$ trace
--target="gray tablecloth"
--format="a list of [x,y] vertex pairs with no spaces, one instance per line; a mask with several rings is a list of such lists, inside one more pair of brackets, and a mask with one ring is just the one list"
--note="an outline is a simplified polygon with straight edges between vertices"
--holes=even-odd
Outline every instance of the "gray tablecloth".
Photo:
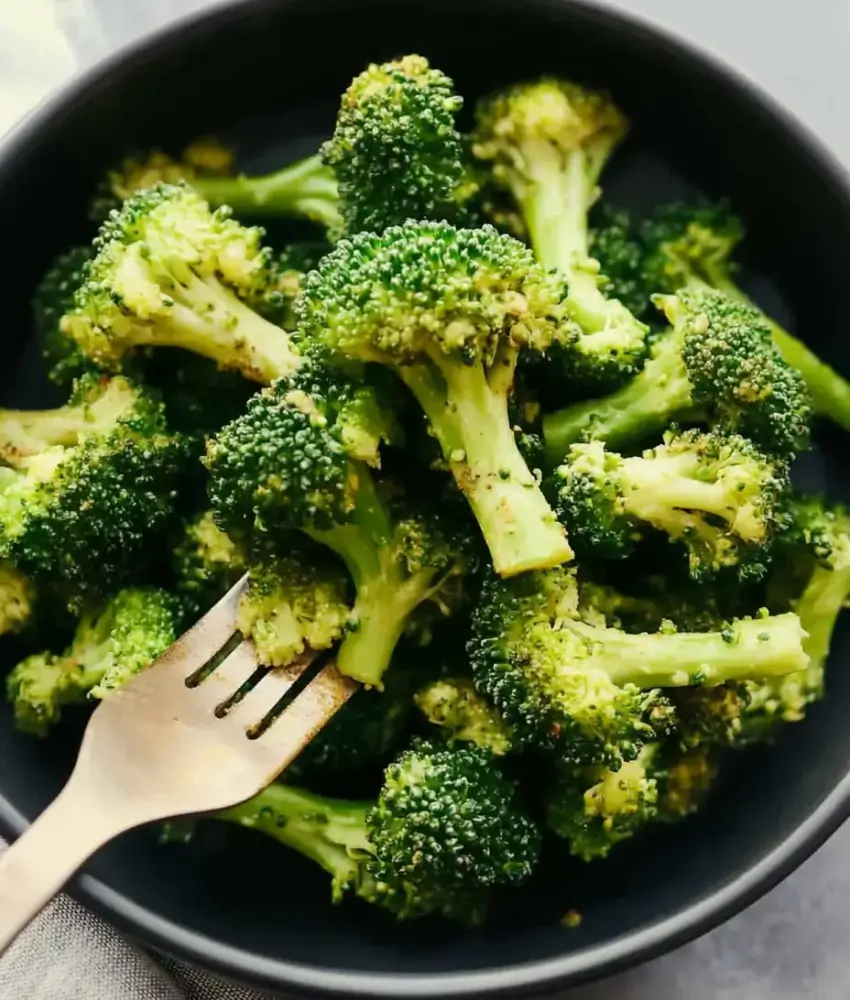
[[[793,876],[748,911],[690,946],[611,981],[570,992],[570,1000],[785,1000],[844,1000],[850,993],[850,867],[850,829],[845,829]],[[819,0],[805,8],[789,0],[610,0],[612,5],[639,12],[689,36],[743,69],[821,134],[844,161],[850,163],[850,132],[843,92],[850,75],[850,4],[847,0]],[[66,897],[56,900],[0,961],[0,1000],[264,1000],[259,995],[133,948],[110,927]],[[78,68],[161,23],[217,0],[0,0],[0,133]]]

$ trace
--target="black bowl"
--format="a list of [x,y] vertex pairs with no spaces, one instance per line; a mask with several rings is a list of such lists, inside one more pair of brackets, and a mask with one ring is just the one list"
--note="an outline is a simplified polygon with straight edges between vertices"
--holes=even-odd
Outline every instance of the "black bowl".
[[[343,86],[369,61],[417,50],[452,75],[469,102],[490,87],[548,71],[577,76],[610,88],[634,121],[633,135],[606,177],[608,195],[637,209],[696,190],[731,197],[749,225],[747,282],[760,298],[838,368],[850,372],[844,303],[850,272],[850,199],[845,179],[805,132],[748,85],[698,52],[641,24],[591,5],[548,0],[421,0],[403,13],[393,0],[249,0],[193,18],[120,54],[78,81],[28,119],[6,143],[0,155],[0,273],[4,276],[5,403],[34,405],[46,398],[30,328],[29,295],[52,255],[88,234],[86,204],[101,170],[131,147],[176,146],[205,131],[239,138],[246,169],[260,170],[314,150],[330,128]],[[440,996],[542,991],[604,975],[689,940],[752,902],[809,855],[844,820],[850,800],[850,752],[848,632],[838,630],[828,699],[772,749],[739,758],[702,818],[625,847],[600,866],[555,865],[556,876],[520,895],[493,928],[470,934],[438,926],[395,926],[364,908],[330,906],[324,875],[249,834],[214,834],[193,847],[161,849],[148,831],[125,837],[98,855],[73,889],[78,897],[145,943],[244,981],[298,993]],[[69,773],[80,728],[72,724],[43,744],[14,733],[6,707],[0,713],[0,828],[14,836],[45,807]],[[842,437],[826,428],[819,433],[820,452],[804,471],[809,483],[842,495],[849,485]],[[584,914],[580,927],[566,930],[557,919],[571,907]],[[2,656],[11,663],[16,651],[7,643]]]

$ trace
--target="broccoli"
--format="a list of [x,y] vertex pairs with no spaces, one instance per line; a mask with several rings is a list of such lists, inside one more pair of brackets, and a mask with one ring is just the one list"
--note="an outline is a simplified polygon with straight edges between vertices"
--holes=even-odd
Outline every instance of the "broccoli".
[[306,274],[317,267],[322,258],[331,250],[330,244],[319,242],[293,244],[273,255],[270,260],[270,280],[256,299],[251,300],[251,305],[264,317],[289,332],[294,332],[296,328],[295,303],[301,291]]
[[192,623],[204,614],[235,584],[246,570],[246,559],[241,547],[216,525],[213,512],[206,510],[183,523],[182,534],[173,552],[172,567],[175,580],[174,591],[180,601],[186,621]]
[[772,345],[769,328],[758,310],[732,300],[719,292],[684,290],[674,296],[660,296],[657,300],[673,327],[655,340],[648,364],[629,384],[605,397],[573,405],[543,417],[543,431],[549,460],[556,464],[576,441],[601,438],[609,447],[618,448],[662,431],[673,422],[705,420],[721,429],[748,436],[765,452],[789,456],[807,448],[810,413],[809,397],[801,377],[781,357]]
[[216,818],[261,831],[318,863],[330,874],[335,902],[350,894],[388,910],[401,920],[434,914],[468,923],[480,923],[494,889],[519,885],[530,877],[537,861],[541,836],[519,805],[516,786],[496,768],[491,754],[479,748],[452,749],[419,743],[403,753],[387,768],[377,801],[372,804],[331,799],[276,783],[248,802],[216,814]]
[[428,721],[442,730],[447,739],[486,748],[498,757],[511,751],[513,743],[513,738],[509,728],[495,708],[486,702],[476,690],[471,679],[464,677],[445,677],[434,680],[418,691],[415,696],[416,705]]
[[588,391],[609,391],[635,375],[645,361],[647,328],[618,299],[605,299],[598,262],[590,256],[588,214],[597,196],[600,173],[627,131],[626,119],[608,96],[568,81],[546,78],[537,82],[516,85],[479,103],[472,151],[482,160],[492,163],[494,180],[510,190],[519,207],[537,258],[546,269],[556,269],[565,277],[569,291],[563,305],[574,329],[556,341],[549,353],[558,373]]
[[618,300],[638,318],[645,321],[652,319],[651,298],[653,294],[668,290],[655,286],[645,267],[645,252],[644,247],[628,213],[624,210],[604,202],[595,206],[592,220],[594,224],[590,232],[590,254],[600,265],[602,289],[608,297]]
[[[187,451],[185,441],[167,431],[160,403],[116,380],[116,394],[110,396],[112,427],[105,407],[99,426],[82,435],[76,445],[51,445],[16,461],[17,468],[0,468],[0,557],[10,560],[25,576],[52,584],[61,584],[79,594],[103,594],[117,586],[146,555],[146,541],[168,525],[174,509],[176,489],[183,470]],[[34,422],[30,443],[38,429]]]
[[61,319],[73,306],[74,297],[84,278],[86,264],[94,256],[94,248],[90,245],[82,245],[71,249],[57,258],[40,281],[33,299],[33,308],[35,327],[39,338],[42,354],[48,366],[48,378],[61,388],[69,388],[76,379],[91,369],[92,365],[77,343],[62,330]]
[[309,648],[317,651],[331,648],[353,627],[352,586],[344,566],[320,545],[309,546],[309,538],[304,543],[287,546],[283,554],[264,552],[260,558],[249,562],[248,587],[241,597],[238,606],[236,624],[242,634],[253,639],[259,661],[268,666],[286,666]]
[[790,485],[787,462],[760,454],[748,440],[739,436],[689,431],[665,434],[662,444],[635,457],[625,457],[608,450],[601,441],[572,445],[565,464],[555,470],[552,489],[556,496],[555,507],[578,551],[605,557],[620,558],[630,553],[647,525],[663,532],[687,549],[690,573],[696,580],[714,576],[732,566],[741,578],[760,579],[766,571],[774,538],[786,525],[782,501]]
[[804,634],[798,616],[792,613],[737,620],[716,633],[678,633],[670,627],[655,633],[632,634],[581,618],[579,589],[574,571],[562,567],[505,581],[490,578],[474,615],[468,649],[476,686],[498,708],[520,744],[553,750],[566,760],[579,764],[598,763],[616,769],[623,761],[634,759],[642,746],[673,727],[673,713],[659,689],[774,677],[805,669],[808,659],[803,648]]
[[366,231],[377,233],[412,219],[442,220],[459,223],[470,198],[467,189],[469,182],[463,163],[463,142],[454,122],[463,102],[454,92],[452,81],[420,55],[409,55],[391,62],[370,65],[352,81],[342,98],[333,138],[321,147],[321,156],[339,180],[340,207],[347,236]]
[[[735,281],[735,265],[732,255],[744,236],[744,225],[731,211],[727,203],[715,204],[673,204],[662,207],[641,226],[640,235],[644,251],[644,267],[647,282],[653,284],[653,292],[676,292],[682,288],[715,288],[733,299],[751,306],[752,301]],[[769,326],[775,345],[786,362],[801,374],[810,392],[815,413],[833,420],[846,430],[850,430],[850,384],[798,339],[767,316],[763,321]]]
[[0,561],[0,635],[19,632],[31,623],[38,600],[37,590],[30,581],[19,572],[11,563]]
[[488,226],[478,230],[459,230],[445,223],[411,223],[387,229],[381,237],[363,233],[339,244],[307,278],[297,308],[300,334],[308,352],[326,352],[334,359],[374,362],[391,367],[413,393],[425,413],[456,480],[476,516],[498,572],[507,576],[538,567],[555,566],[573,557],[564,533],[517,447],[507,410],[516,362],[522,347],[540,351],[550,345],[558,329],[557,313],[562,292],[560,279],[546,274],[523,245]]
[[96,255],[85,267],[84,281],[75,294],[74,306],[62,319],[61,328],[96,366],[113,369],[120,366],[126,356],[141,347],[178,347],[212,359],[225,368],[232,368],[251,380],[266,383],[293,370],[299,362],[286,333],[251,308],[244,300],[258,299],[272,278],[268,251],[261,247],[262,230],[239,225],[224,207],[212,212],[206,202],[186,184],[160,185],[133,196],[107,218],[95,241]]
[[158,658],[177,638],[178,607],[175,598],[168,592],[152,587],[136,587],[122,590],[106,602],[89,609],[81,617],[72,641],[62,654],[43,652],[32,655],[18,663],[7,677],[7,695],[14,708],[16,723],[20,729],[35,735],[43,735],[58,722],[65,706],[83,703],[89,698],[104,698]]
[[[378,686],[413,612],[426,601],[443,607],[443,594],[455,597],[454,578],[465,571],[469,558],[449,518],[420,514],[409,498],[385,498],[369,469],[380,464],[379,445],[394,434],[393,416],[383,409],[378,395],[367,386],[343,382],[337,374],[308,364],[289,379],[281,379],[252,399],[245,413],[210,442],[205,461],[210,473],[210,499],[221,525],[231,532],[268,537],[290,530],[299,531],[337,553],[349,570],[356,592],[346,636],[338,652],[339,670],[367,685]],[[322,601],[338,606],[332,589],[322,596]],[[343,616],[334,612],[329,622],[342,629]]]

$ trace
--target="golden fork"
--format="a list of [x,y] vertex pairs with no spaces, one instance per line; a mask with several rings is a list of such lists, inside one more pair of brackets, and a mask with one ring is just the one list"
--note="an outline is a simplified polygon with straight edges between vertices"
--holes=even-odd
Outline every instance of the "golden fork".
[[73,773],[56,799],[0,858],[0,955],[96,850],[121,833],[145,823],[232,806],[252,797],[276,778],[356,690],[358,684],[342,676],[331,662],[321,667],[312,651],[282,670],[260,667],[252,641],[243,639],[235,627],[237,604],[247,582],[243,577],[218,604],[148,668],[99,704],[88,722]]

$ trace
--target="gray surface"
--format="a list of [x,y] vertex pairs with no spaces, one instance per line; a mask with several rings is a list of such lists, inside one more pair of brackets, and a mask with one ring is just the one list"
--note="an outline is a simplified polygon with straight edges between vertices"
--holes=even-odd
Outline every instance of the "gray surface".
[[[657,961],[605,983],[573,991],[569,1000],[753,1000],[807,997],[811,1000],[844,1000],[850,993],[850,827],[845,828],[788,880],[745,913],[695,943]],[[807,123],[846,164],[850,165],[850,130],[842,85],[848,80],[850,53],[850,0],[810,0],[808,7],[780,0],[609,0],[609,4],[644,16],[700,44],[739,69]],[[54,5],[74,62],[86,63],[111,48],[175,16],[210,4],[210,0],[45,0]],[[61,40],[53,39],[55,59],[41,61],[42,75],[33,83],[33,60],[22,58],[16,31],[28,16],[29,0],[5,0],[0,6],[0,85],[9,82],[9,72],[18,72],[27,93],[58,82],[68,71],[67,53]]]

